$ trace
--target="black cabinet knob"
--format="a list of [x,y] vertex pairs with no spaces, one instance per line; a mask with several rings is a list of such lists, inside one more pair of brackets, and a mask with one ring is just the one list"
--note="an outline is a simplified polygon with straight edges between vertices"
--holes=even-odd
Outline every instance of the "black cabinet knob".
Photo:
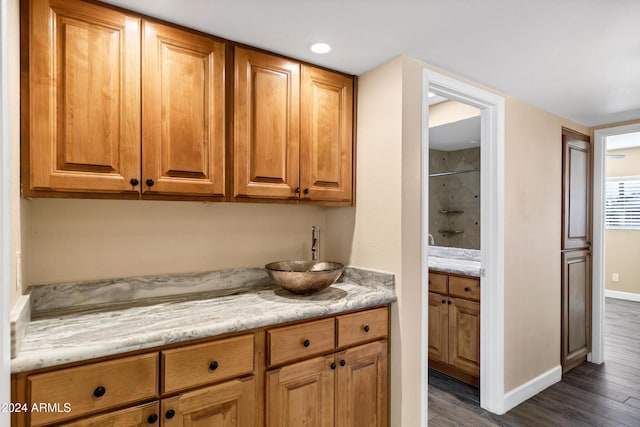
[[470,288],[469,287],[465,287],[464,290],[465,292],[469,292],[470,290]]
[[219,367],[219,365],[217,361],[212,361],[209,366],[209,370],[214,371]]
[[340,361],[340,366],[344,367],[346,365],[346,361],[343,359],[341,360]]
[[449,299],[448,304],[449,305],[453,304],[452,303]]
[[330,366],[332,370],[335,370],[337,366],[335,362],[332,362]]
[[99,398],[105,395],[106,391],[105,387],[99,386],[94,390],[93,395],[97,398]]
[[158,415],[154,413],[154,414],[149,415],[147,421],[149,424],[153,424],[157,422],[158,420]]
[[133,186],[137,186],[139,184],[139,180],[137,178],[134,178],[130,179],[130,184]]
[[145,182],[147,186],[151,187],[155,184],[153,179],[147,179]]
[[310,345],[310,341],[307,339],[305,339],[303,343],[304,348],[305,347],[309,347]]
[[309,189],[307,188],[306,187],[303,191],[304,194],[307,195],[309,194]]
[[173,409],[169,409],[165,414],[165,418],[168,419],[172,419],[175,415],[175,411]]
[[365,325],[363,329],[364,331],[365,332],[369,332],[370,328],[368,325]]
[[299,194],[300,192],[300,188],[298,187],[296,187],[294,191],[295,191],[296,194]]
[[446,302],[446,301],[444,298],[442,301],[442,304],[445,304]]

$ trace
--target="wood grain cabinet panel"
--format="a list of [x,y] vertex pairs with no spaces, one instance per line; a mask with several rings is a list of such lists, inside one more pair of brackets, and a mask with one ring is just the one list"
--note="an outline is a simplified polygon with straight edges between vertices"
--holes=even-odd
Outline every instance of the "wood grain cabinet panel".
[[254,427],[255,410],[254,393],[254,377],[238,379],[182,394],[173,398],[163,399],[161,405],[162,427],[197,427],[204,426],[227,427]]
[[200,344],[161,351],[163,366],[163,393],[169,393],[184,389],[215,382],[253,372],[254,366],[254,334],[249,334],[241,336],[218,340],[210,343]]
[[71,412],[32,412],[30,416],[31,426],[38,426],[95,412],[134,402],[157,397],[158,393],[158,353],[153,353],[129,357],[111,361],[94,363],[83,366],[64,369],[52,372],[27,376],[27,384],[30,390],[30,404],[44,402],[53,402],[69,403],[71,407]]
[[86,418],[78,421],[62,424],[61,427],[147,427],[159,425],[159,402],[156,401],[151,403],[146,404],[109,413]]
[[235,53],[234,122],[234,197],[242,197],[292,199],[297,198],[299,153],[300,71],[299,63],[264,53],[236,47]]
[[266,403],[267,410],[266,423],[267,427],[296,427],[303,426],[334,427],[334,418],[335,368],[331,368],[334,363],[334,355],[318,357],[290,365],[266,373],[266,390],[267,394]]
[[96,4],[73,0],[32,0],[23,3],[27,11],[23,11],[23,23],[28,34],[27,57],[23,57],[23,71],[27,71],[22,93],[23,189],[25,196],[33,195],[32,190],[45,190],[78,192],[139,193],[139,187],[131,185],[130,179],[140,179],[140,18]]
[[428,355],[429,359],[444,363],[448,363],[448,353],[449,319],[448,315],[449,311],[448,300],[447,296],[431,292],[429,294],[429,324]]
[[301,75],[301,90],[300,187],[302,191],[301,197],[321,201],[350,201],[352,197],[353,133],[353,79],[336,73],[303,64]]
[[480,279],[473,277],[434,272],[429,272],[429,366],[477,387],[479,383],[480,365]]
[[309,357],[335,350],[335,322],[334,318],[329,318],[295,325],[267,330],[267,338],[269,350],[269,365],[272,366],[298,359]]
[[336,317],[337,327],[337,342],[338,347],[342,347],[351,346],[369,341],[386,337],[389,329],[389,311],[387,307],[371,310],[338,316]]
[[382,427],[387,426],[388,422],[387,410],[388,406],[387,381],[388,377],[388,343],[385,339],[350,349],[336,354],[336,412],[335,425],[339,427],[348,427],[363,426]]
[[143,154],[142,179],[143,194],[159,194],[198,195],[216,197],[225,197],[225,92],[224,88],[225,44],[208,37],[146,20],[143,25],[142,100],[142,150]]
[[480,305],[478,302],[470,301],[458,298],[453,298],[450,306],[449,315],[449,346],[448,363],[453,366],[475,377],[479,377],[480,371]]

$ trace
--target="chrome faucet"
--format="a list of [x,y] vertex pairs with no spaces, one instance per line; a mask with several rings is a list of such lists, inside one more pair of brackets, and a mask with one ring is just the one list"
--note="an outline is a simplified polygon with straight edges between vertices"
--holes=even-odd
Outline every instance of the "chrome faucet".
[[320,250],[319,247],[319,227],[319,225],[312,226],[312,243],[311,248],[312,260],[315,261],[319,261]]
[[435,241],[433,235],[429,234],[428,235],[429,241],[429,245],[434,246],[435,246]]

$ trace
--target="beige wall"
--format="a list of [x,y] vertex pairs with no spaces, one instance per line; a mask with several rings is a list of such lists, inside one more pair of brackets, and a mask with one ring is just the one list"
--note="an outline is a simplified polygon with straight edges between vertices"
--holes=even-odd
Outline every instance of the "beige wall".
[[35,199],[30,202],[30,284],[37,284],[223,269],[260,266],[272,261],[287,259],[310,259],[311,225],[320,225],[322,234],[325,227],[325,208],[305,206],[260,204],[140,201],[98,200]]
[[559,365],[560,361],[560,288],[561,274],[560,253],[562,161],[561,127],[565,126],[587,134],[589,129],[515,99],[506,97],[505,137],[505,388],[506,392]]
[[[610,290],[640,294],[640,264],[638,260],[640,253],[640,230],[628,229],[605,229],[605,283],[606,289]],[[615,154],[625,154],[625,159],[607,159],[606,164],[606,177],[635,176],[640,175],[640,147],[632,149],[616,150],[610,153]],[[619,273],[619,282],[612,282],[612,273]]]
[[449,100],[430,106],[429,111],[429,128],[459,121],[474,117],[480,116],[481,112],[479,109],[469,105],[452,100]]

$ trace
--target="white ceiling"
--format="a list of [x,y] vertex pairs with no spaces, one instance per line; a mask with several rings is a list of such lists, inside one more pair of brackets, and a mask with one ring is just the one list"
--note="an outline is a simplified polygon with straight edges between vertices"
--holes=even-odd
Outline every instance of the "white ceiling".
[[[400,54],[405,54],[503,92],[544,109],[589,126],[640,118],[640,0],[634,0],[334,0],[106,0],[110,3],[220,36],[353,74],[359,75]],[[333,46],[332,52],[320,57],[309,51],[310,43],[323,40]]]
[[481,127],[480,116],[474,117],[458,121],[429,128],[429,148],[445,151],[451,151],[471,148],[480,146],[481,132]]

